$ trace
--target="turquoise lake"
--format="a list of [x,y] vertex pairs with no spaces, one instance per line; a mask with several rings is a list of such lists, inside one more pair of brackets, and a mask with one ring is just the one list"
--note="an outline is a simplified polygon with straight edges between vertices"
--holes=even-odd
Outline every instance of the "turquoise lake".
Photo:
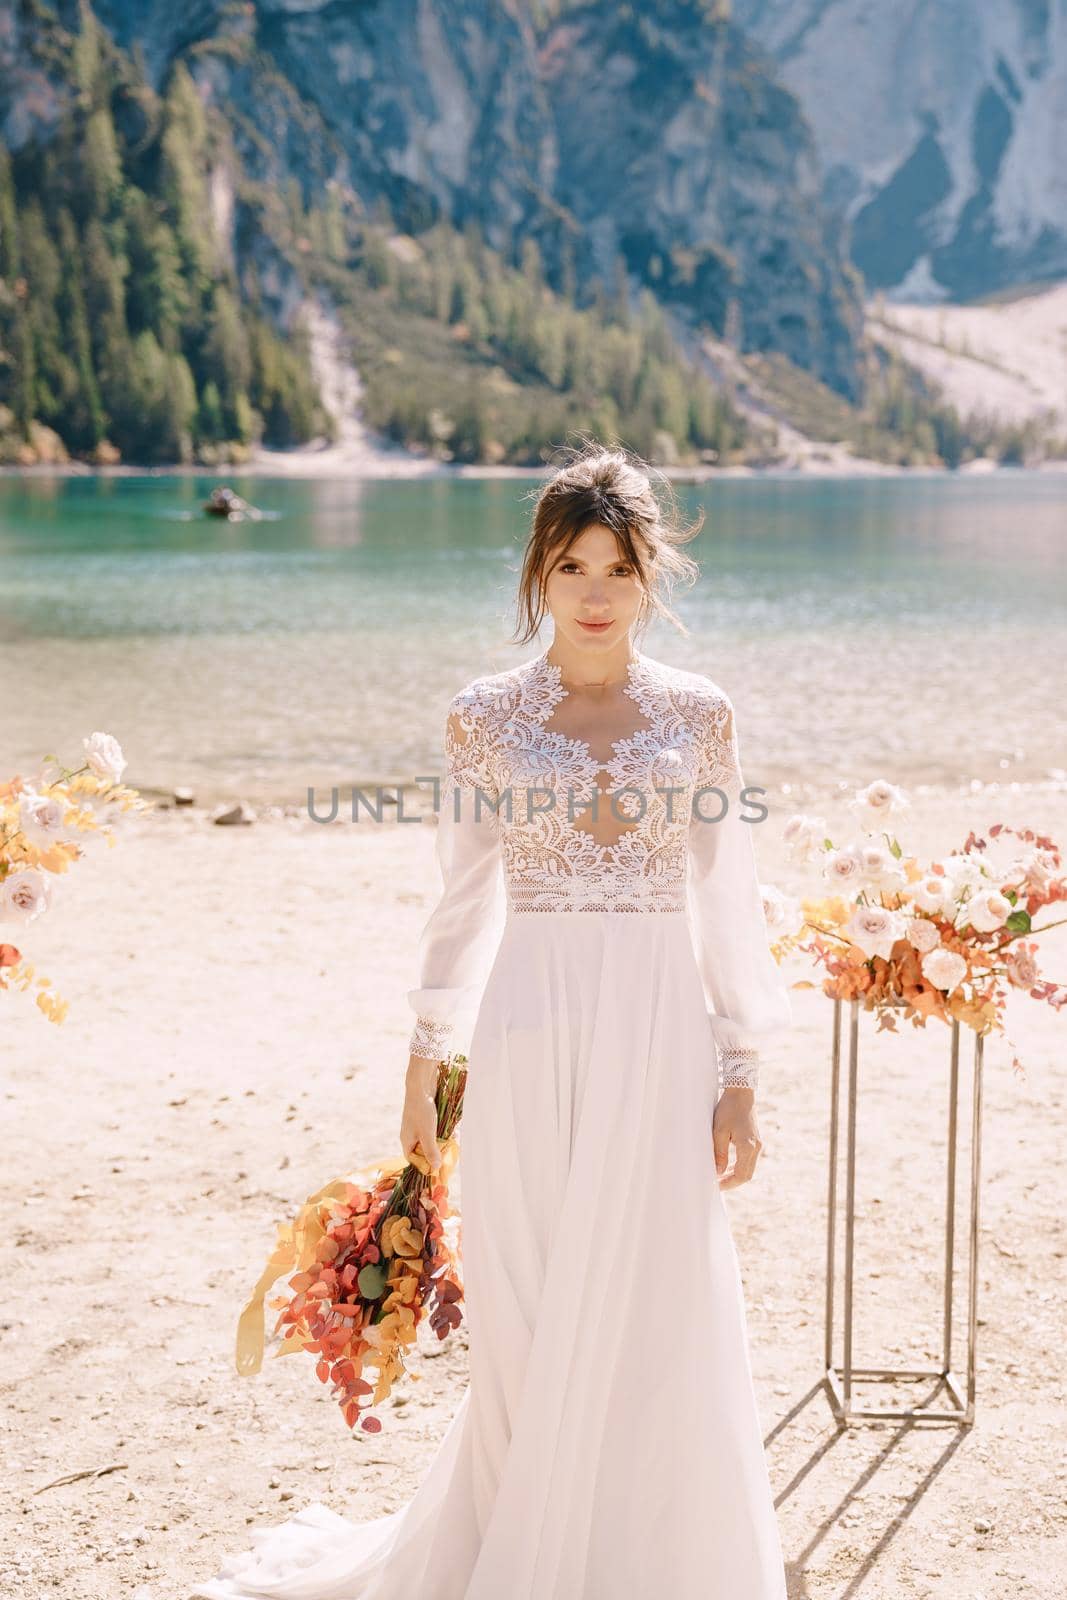
[[[48,751],[79,765],[82,735],[100,728],[118,737],[129,760],[126,781],[150,790],[189,784],[204,803],[230,796],[304,806],[308,790],[404,780],[441,769],[442,718],[449,696],[472,676],[517,664],[549,645],[552,626],[522,649],[511,644],[517,574],[538,480],[307,481],[233,476],[226,480],[266,513],[262,522],[228,523],[201,516],[199,507],[217,477],[155,476],[0,478],[0,775],[31,772]],[[703,568],[698,584],[674,598],[690,637],[656,622],[639,643],[647,655],[710,675],[735,701],[746,781],[803,804],[882,775],[907,786],[1061,785],[1067,780],[1067,476],[1005,472],[983,477],[916,476],[842,480],[763,477],[676,488],[687,515],[703,505],[707,522],[689,549]]]

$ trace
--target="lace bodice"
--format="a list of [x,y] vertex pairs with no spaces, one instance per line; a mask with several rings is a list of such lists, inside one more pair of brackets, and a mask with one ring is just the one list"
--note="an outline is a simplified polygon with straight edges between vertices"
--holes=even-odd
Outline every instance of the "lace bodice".
[[689,913],[692,920],[725,1082],[756,1083],[759,1054],[753,1038],[792,1020],[789,998],[769,951],[751,837],[751,808],[744,803],[733,709],[728,697],[708,677],[668,666],[637,651],[631,658],[623,691],[635,707],[630,731],[595,751],[588,740],[564,732],[557,710],[570,695],[547,652],[515,668],[475,679],[450,701],[445,730],[446,773],[441,787],[437,853],[445,888],[422,936],[422,986],[408,994],[417,1018],[411,1052],[432,1060],[454,1047],[454,1022],[461,1003],[477,1000],[502,914],[584,911]]
[[[586,741],[550,727],[556,706],[567,697],[560,669],[543,654],[527,666],[476,681],[453,699],[446,731],[446,752],[450,781],[461,788],[460,804],[479,804],[499,831],[508,904],[517,912],[577,909],[633,911],[685,909],[688,799],[696,785],[721,783],[728,777],[728,704],[709,682],[635,654],[624,691],[635,703],[635,729],[614,743],[606,761],[597,760]],[[608,774],[608,785],[597,783],[601,772]]]

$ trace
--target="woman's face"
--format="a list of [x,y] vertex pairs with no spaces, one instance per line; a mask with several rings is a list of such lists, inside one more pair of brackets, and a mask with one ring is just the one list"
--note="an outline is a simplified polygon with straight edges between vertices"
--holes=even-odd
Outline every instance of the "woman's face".
[[580,648],[609,648],[619,643],[637,620],[644,594],[636,567],[624,557],[613,532],[603,524],[589,524],[565,552],[558,552],[551,558],[544,585],[546,606],[553,619],[557,634]]

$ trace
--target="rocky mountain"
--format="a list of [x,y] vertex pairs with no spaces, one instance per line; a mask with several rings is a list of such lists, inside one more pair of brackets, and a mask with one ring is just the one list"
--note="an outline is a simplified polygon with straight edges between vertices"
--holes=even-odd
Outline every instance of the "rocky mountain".
[[609,2],[572,9],[541,38],[538,79],[550,109],[555,199],[581,226],[591,266],[604,273],[616,252],[660,298],[695,314],[717,332],[727,331],[744,349],[778,350],[843,391],[853,390],[858,283],[842,265],[842,233],[819,201],[820,174],[809,130],[794,98],[777,82],[765,59],[733,25],[708,23],[707,8],[691,4],[616,5]]
[[[518,260],[523,239],[535,239],[550,282],[591,291],[593,278],[617,286],[620,269],[694,322],[749,349],[776,349],[848,395],[859,390],[860,285],[845,258],[840,228],[821,203],[821,174],[808,125],[773,64],[711,0],[604,1],[533,11],[519,0],[169,0],[93,0],[92,11],[160,93],[179,60],[189,70],[201,99],[224,115],[237,171],[221,150],[212,186],[216,226],[235,227],[234,193],[246,182],[283,194],[295,184],[307,205],[331,192],[369,217],[384,203],[399,229],[414,234],[437,218],[478,223],[489,243]],[[47,144],[71,90],[49,70],[48,37],[54,28],[76,29],[87,0],[25,0],[0,12],[0,136],[14,153],[32,141]],[[231,254],[250,243],[231,236]]]
[[905,299],[965,298],[1012,284],[1067,276],[1067,168],[1062,157],[1067,101],[1067,7],[1059,0],[756,0],[733,0],[733,19],[772,53],[812,127],[823,167],[825,200],[851,222],[852,256],[870,285]]

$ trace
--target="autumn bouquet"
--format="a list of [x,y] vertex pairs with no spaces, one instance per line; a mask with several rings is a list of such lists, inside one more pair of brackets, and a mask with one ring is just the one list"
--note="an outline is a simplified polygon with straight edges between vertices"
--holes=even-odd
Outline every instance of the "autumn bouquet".
[[[1041,977],[1035,938],[1067,919],[1036,925],[1038,912],[1067,898],[1061,851],[1054,841],[1029,829],[1015,830],[997,821],[980,837],[972,831],[960,849],[926,864],[906,853],[895,832],[896,818],[911,805],[903,790],[881,779],[855,794],[850,803],[863,838],[838,845],[828,836],[824,819],[796,813],[785,825],[784,837],[795,860],[818,863],[829,893],[797,902],[771,888],[764,889],[764,908],[778,959],[798,948],[826,970],[822,990],[833,999],[857,1000],[878,1015],[878,1029],[895,1029],[900,1015],[921,1027],[931,1018],[965,1023],[979,1033],[1004,1032],[1007,1000],[1013,989],[1061,1010],[1067,1003],[1067,986]],[[1024,1070],[1013,1045],[1013,1070]]]
[[[405,1372],[404,1350],[416,1342],[418,1326],[425,1320],[440,1340],[460,1324],[462,1292],[456,1248],[449,1237],[448,1181],[459,1155],[455,1130],[460,1118],[466,1080],[465,1055],[440,1061],[436,1089],[437,1129],[442,1161],[434,1176],[420,1149],[408,1160],[382,1162],[331,1182],[309,1197],[290,1224],[280,1226],[276,1246],[238,1322],[236,1353],[237,1372],[246,1376],[261,1369],[264,1339],[263,1308],[265,1294],[280,1275],[292,1271],[287,1292],[268,1303],[279,1312],[274,1331],[286,1330],[276,1356],[303,1349],[315,1357],[317,1378],[330,1384],[348,1426],[378,1432],[382,1422],[368,1410],[388,1397],[395,1381]],[[373,1385],[363,1374],[368,1367],[376,1373]]]
[[[151,809],[151,803],[120,782],[126,763],[117,740],[99,730],[84,739],[85,763],[77,769],[61,767],[55,755],[47,756],[41,772],[31,781],[18,776],[0,783],[0,931],[4,924],[29,925],[51,908],[56,898],[55,880],[85,854],[85,844],[95,833],[104,836],[111,847],[115,842],[109,811],[139,812]],[[46,1017],[57,1024],[65,1020],[69,1003],[51,992],[51,979],[37,975],[34,968],[13,943],[0,942],[0,990],[37,988],[36,1004]]]

